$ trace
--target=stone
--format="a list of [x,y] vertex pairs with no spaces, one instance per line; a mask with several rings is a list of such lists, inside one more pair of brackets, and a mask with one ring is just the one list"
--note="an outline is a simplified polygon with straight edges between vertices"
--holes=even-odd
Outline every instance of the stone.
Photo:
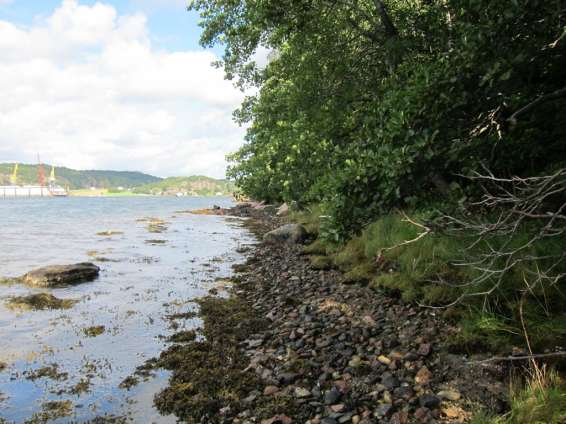
[[417,353],[422,356],[428,356],[431,352],[431,345],[428,343],[422,343],[419,347]]
[[349,362],[348,365],[353,368],[357,368],[361,366],[363,363],[362,359],[359,356],[355,355],[357,356],[353,356]]
[[71,285],[94,280],[99,274],[100,268],[92,263],[86,262],[69,265],[56,265],[39,268],[28,273],[21,277],[21,281],[25,284],[31,287],[36,287],[45,288]]
[[419,384],[420,385],[428,385],[432,377],[432,374],[426,366],[422,366],[424,367],[420,368],[415,377],[415,383]]
[[277,210],[276,215],[282,217],[287,216],[289,213],[289,207],[287,203],[283,203]]
[[391,361],[387,356],[381,355],[379,356],[378,356],[377,360],[381,363],[385,365],[387,365],[391,364]]
[[285,415],[278,415],[269,419],[263,420],[262,419],[261,424],[292,424],[293,420],[289,417]]
[[378,406],[375,412],[375,414],[379,417],[385,417],[389,415],[393,408],[393,406],[389,403],[385,403],[387,404],[382,404]]
[[424,421],[428,418],[428,414],[429,410],[427,408],[421,407],[422,408],[418,408],[414,413],[414,418],[420,422],[426,422]]
[[437,393],[437,396],[443,399],[451,401],[456,401],[460,399],[461,398],[461,394],[457,391],[453,390],[442,390]]
[[270,396],[275,394],[279,392],[280,391],[279,387],[271,385],[272,386],[266,386],[263,392],[264,395],[266,396]]
[[345,411],[346,407],[344,404],[334,404],[336,405],[331,405],[330,408],[334,413],[340,413]]
[[382,384],[389,390],[395,389],[395,388],[399,387],[400,383],[397,377],[394,376],[389,373],[384,373],[382,376]]
[[307,232],[303,226],[298,224],[287,224],[265,234],[263,238],[263,241],[270,244],[281,244],[285,243],[296,244],[300,244],[304,242],[307,236]]
[[407,411],[399,411],[395,413],[394,413],[391,418],[389,422],[391,424],[407,424],[409,420]]
[[294,373],[283,373],[278,376],[282,384],[286,385],[291,384],[298,378],[298,374]]
[[305,398],[311,396],[311,392],[307,389],[300,387],[296,387],[295,390],[295,396],[299,398]]
[[324,400],[325,404],[329,405],[334,404],[341,398],[341,394],[337,389],[333,387],[333,388],[325,393]]
[[423,407],[425,407],[431,409],[435,409],[439,407],[440,405],[440,400],[437,396],[429,394],[425,394],[419,398],[419,404]]

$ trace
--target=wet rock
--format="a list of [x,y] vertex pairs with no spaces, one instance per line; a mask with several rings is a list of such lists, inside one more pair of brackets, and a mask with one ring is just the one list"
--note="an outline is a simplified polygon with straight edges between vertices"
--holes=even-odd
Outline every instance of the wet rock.
[[287,224],[280,227],[265,234],[263,238],[264,242],[272,244],[279,244],[286,243],[299,244],[304,242],[307,236],[307,232],[303,226],[298,224]]
[[8,308],[21,311],[56,309],[69,309],[79,301],[70,299],[60,299],[50,294],[44,293],[39,293],[37,294],[10,298],[7,302]]
[[25,284],[32,287],[53,287],[76,284],[94,280],[99,274],[100,268],[94,264],[89,262],[70,265],[56,265],[43,267],[32,271],[21,277],[21,281]]

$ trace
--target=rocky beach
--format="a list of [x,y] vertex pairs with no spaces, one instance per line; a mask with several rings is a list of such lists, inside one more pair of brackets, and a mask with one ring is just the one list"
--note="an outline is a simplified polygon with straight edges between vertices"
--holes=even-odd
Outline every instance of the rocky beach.
[[[416,306],[384,292],[378,292],[357,284],[343,284],[341,272],[330,269],[314,269],[302,246],[304,230],[275,215],[273,207],[243,205],[229,209],[215,209],[207,213],[249,217],[245,225],[265,240],[247,252],[247,262],[234,266],[235,273],[229,286],[211,290],[210,295],[198,300],[203,327],[196,331],[183,331],[172,337],[177,342],[137,372],[142,375],[150,369],[165,368],[172,372],[168,387],[156,396],[156,405],[161,413],[173,413],[182,421],[199,423],[324,424],[349,423],[358,424],[381,423],[466,423],[480,410],[501,412],[506,406],[506,370],[496,362],[485,363],[455,348],[452,340],[458,331],[435,310]],[[169,317],[176,322],[194,318],[192,314]]]

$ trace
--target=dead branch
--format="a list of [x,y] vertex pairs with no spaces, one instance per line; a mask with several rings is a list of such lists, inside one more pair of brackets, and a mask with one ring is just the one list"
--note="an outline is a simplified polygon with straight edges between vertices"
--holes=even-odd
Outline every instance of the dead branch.
[[514,127],[517,123],[517,119],[521,116],[529,112],[544,103],[564,97],[566,97],[566,87],[563,88],[548,94],[539,96],[539,97],[525,106],[514,113],[508,118],[508,122]]
[[559,357],[566,356],[566,352],[553,352],[551,353],[535,354],[519,356],[494,357],[485,360],[477,361],[469,361],[468,364],[486,364],[495,362],[518,361],[530,360],[548,358]]
[[380,250],[377,256],[377,260],[382,257],[383,252],[393,250],[398,248],[404,246],[414,243],[418,241],[427,235],[432,232],[431,228],[417,222],[408,217],[404,212],[400,212],[403,216],[402,222],[407,222],[420,228],[424,230],[414,238],[410,240],[403,241],[403,242],[390,247],[386,248]]
[[[559,251],[540,253],[536,247],[543,241],[551,239],[559,240],[566,235],[566,169],[561,169],[550,175],[524,178],[518,177],[503,178],[494,176],[487,168],[483,174],[477,172],[466,178],[479,185],[484,194],[479,200],[468,205],[460,216],[443,215],[439,225],[447,232],[457,236],[462,236],[471,240],[461,259],[452,265],[466,267],[477,271],[477,278],[454,286],[462,288],[463,292],[458,299],[448,305],[432,306],[436,308],[444,308],[453,306],[471,297],[488,297],[497,291],[511,272],[519,266],[530,295],[534,295],[536,289],[545,290],[556,287],[565,277],[563,266],[566,259],[566,251]],[[525,292],[517,284],[517,294]],[[482,212],[489,211],[490,215]]]

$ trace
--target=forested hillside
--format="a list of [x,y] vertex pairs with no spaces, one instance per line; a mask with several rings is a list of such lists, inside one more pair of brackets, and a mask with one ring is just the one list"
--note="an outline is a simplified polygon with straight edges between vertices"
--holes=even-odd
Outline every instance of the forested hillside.
[[[55,171],[58,184],[71,189],[84,189],[92,187],[103,188],[108,188],[123,187],[127,188],[157,182],[161,180],[160,178],[139,172],[119,171],[89,170],[76,170],[63,167],[56,167]],[[18,184],[38,184],[38,165],[32,165],[20,164],[18,171]],[[14,163],[2,163],[0,166],[0,184],[9,184],[14,167]],[[51,165],[45,164],[44,169],[47,178],[51,169]]]
[[[239,122],[249,124],[245,145],[231,156],[229,174],[243,193],[258,200],[289,203],[318,240],[307,249],[317,266],[341,268],[348,283],[360,283],[446,313],[462,330],[452,349],[461,352],[509,352],[511,347],[537,355],[566,347],[565,251],[566,239],[566,2],[562,0],[356,0],[263,1],[194,0],[189,7],[202,13],[203,46],[223,45],[226,51],[222,62],[227,76],[243,87],[258,86],[258,94],[247,98],[235,115]],[[566,407],[563,394],[548,401],[564,387],[538,375],[539,385],[531,385],[530,401],[512,406],[538,412],[528,418],[508,415],[504,422],[559,422]],[[263,69],[254,64],[254,55],[259,47],[271,50],[269,64]],[[535,372],[543,366],[533,361]]]
[[219,180],[204,176],[191,176],[189,177],[170,177],[154,183],[142,185],[134,189],[135,193],[159,195],[173,195],[180,193],[191,195],[205,196],[224,195],[231,195],[234,190],[234,184],[225,180]]

